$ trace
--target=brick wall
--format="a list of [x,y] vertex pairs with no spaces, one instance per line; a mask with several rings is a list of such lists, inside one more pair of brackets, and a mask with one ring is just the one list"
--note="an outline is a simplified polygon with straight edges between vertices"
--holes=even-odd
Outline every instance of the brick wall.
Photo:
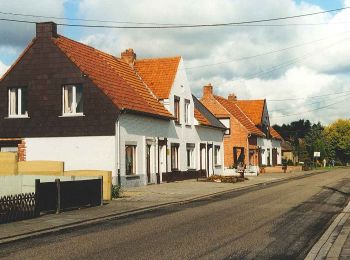
[[224,163],[225,167],[227,167],[232,166],[234,162],[233,147],[244,147],[245,157],[245,164],[249,166],[248,145],[248,132],[245,127],[241,125],[238,121],[238,120],[233,117],[232,116],[230,121],[231,129],[231,133],[229,136],[225,136],[224,139]]
[[[106,136],[115,134],[115,124],[119,112],[112,102],[99,88],[94,85],[88,77],[83,75],[79,69],[65,56],[52,41],[51,38],[37,38],[34,43],[14,66],[11,70],[0,82],[0,138],[52,137],[67,136]],[[82,84],[83,88],[83,107],[84,116],[76,117],[61,117],[62,113],[62,86],[66,84]],[[28,118],[8,119],[8,87],[27,87],[28,102]],[[26,158],[24,153],[22,158]]]

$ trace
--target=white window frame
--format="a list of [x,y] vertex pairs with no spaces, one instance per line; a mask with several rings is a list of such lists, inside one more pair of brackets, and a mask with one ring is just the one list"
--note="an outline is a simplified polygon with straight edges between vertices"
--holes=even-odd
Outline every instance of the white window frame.
[[[23,118],[28,117],[28,111],[26,110],[24,114],[21,114],[22,108],[22,91],[23,87],[10,87],[8,90],[8,117],[11,118]],[[11,114],[12,105],[11,104],[11,90],[12,90],[15,89],[17,90],[16,100],[17,104],[17,114]]]
[[[171,170],[179,170],[179,144],[174,143],[174,144],[171,145]],[[173,151],[176,151],[174,154]],[[173,161],[174,158],[174,163]]]
[[[195,146],[187,146],[186,144],[186,165],[188,169],[194,169],[195,167],[195,157],[194,159],[195,151]],[[190,155],[188,158],[188,152],[189,154],[190,152],[189,156]],[[187,160],[190,159],[190,161]]]
[[126,156],[127,158],[126,149],[127,147],[131,147],[133,163],[132,168],[132,172],[129,174],[127,174],[127,165],[125,164],[125,175],[127,176],[131,176],[136,175],[137,169],[137,145],[132,145],[126,144],[125,147],[125,161],[126,163]]
[[[71,85],[67,84],[69,85],[63,85],[62,88],[62,116],[82,116],[85,114],[82,112],[76,112],[77,106],[76,96],[76,92],[77,86],[72,84]],[[65,112],[65,88],[68,87],[72,87],[72,107],[73,111],[69,113]],[[82,100],[83,98],[83,92],[82,94]],[[82,101],[83,103],[83,100]]]
[[214,148],[214,162],[215,166],[220,166],[221,164],[221,155],[220,150],[221,152],[221,147],[219,145],[215,145]]
[[191,123],[190,118],[190,100],[185,99],[184,106],[185,120],[185,124],[188,125]]
[[218,120],[220,120],[220,121],[226,128],[224,135],[227,136],[229,136],[231,133],[231,119],[229,118],[223,118]]

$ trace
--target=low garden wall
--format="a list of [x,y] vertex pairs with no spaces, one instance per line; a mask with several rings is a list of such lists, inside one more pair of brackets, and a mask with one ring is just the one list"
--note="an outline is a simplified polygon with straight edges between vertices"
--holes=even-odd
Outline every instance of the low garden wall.
[[[263,173],[282,173],[285,171],[282,168],[282,166],[276,166],[272,167],[265,167],[265,172]],[[293,172],[302,171],[302,166],[288,166],[286,172]]]
[[32,175],[11,175],[13,176],[7,175],[9,176],[0,176],[0,181],[1,187],[0,192],[0,196],[4,196],[25,193],[30,193],[35,192],[35,180],[40,178],[40,182],[52,182],[56,179],[60,179],[60,181],[74,181],[83,180],[96,179],[100,178],[91,176],[88,177],[84,176],[79,177],[73,176],[58,176],[60,177],[54,176]]
[[[26,183],[27,177],[22,177],[18,179],[12,177],[18,176],[37,176],[42,182],[49,181],[53,181],[58,178],[62,181],[75,179],[78,180],[96,178],[103,176],[103,200],[111,200],[112,186],[112,175],[111,171],[89,170],[84,170],[64,171],[64,162],[58,161],[31,161],[17,162],[17,158],[15,153],[0,152],[0,177],[7,177],[0,179],[0,197],[4,192],[4,195],[8,195],[7,191],[14,191],[19,189],[18,185],[22,187],[22,180]],[[25,188],[18,193],[30,192]],[[27,178],[32,179],[32,177]]]

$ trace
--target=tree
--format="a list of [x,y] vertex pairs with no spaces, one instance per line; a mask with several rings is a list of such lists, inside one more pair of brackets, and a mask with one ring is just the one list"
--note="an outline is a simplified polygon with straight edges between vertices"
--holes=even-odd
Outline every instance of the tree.
[[342,164],[346,163],[350,161],[350,119],[344,120],[345,119],[340,119],[325,128],[324,132],[325,138],[329,151],[329,153],[332,159],[339,160]]
[[313,159],[314,152],[320,152],[321,157],[318,159],[323,160],[324,158],[328,158],[327,145],[327,144],[324,137],[324,128],[321,124],[320,122],[316,124],[313,124],[310,130],[305,136],[306,150],[307,148],[309,158],[311,159],[312,158]]

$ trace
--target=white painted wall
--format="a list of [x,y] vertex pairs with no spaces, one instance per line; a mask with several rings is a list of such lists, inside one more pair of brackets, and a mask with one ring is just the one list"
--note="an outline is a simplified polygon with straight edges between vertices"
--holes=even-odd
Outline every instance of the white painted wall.
[[[151,182],[156,182],[156,173],[158,169],[157,161],[158,157],[158,137],[163,138],[167,138],[167,149],[163,150],[160,156],[164,159],[166,156],[167,164],[167,170],[164,164],[160,166],[162,170],[171,171],[171,143],[179,143],[179,171],[187,171],[186,143],[195,143],[194,158],[194,165],[193,169],[200,170],[200,143],[211,144],[220,146],[220,157],[221,161],[220,165],[214,166],[209,170],[210,174],[223,174],[223,163],[224,157],[223,150],[223,134],[222,130],[199,126],[194,117],[194,105],[191,91],[184,68],[183,60],[181,59],[176,77],[168,99],[163,101],[164,105],[170,112],[174,114],[174,96],[180,97],[180,124],[177,124],[173,121],[165,120],[133,114],[122,114],[119,119],[120,129],[120,167],[122,179],[122,183],[127,183],[128,186],[144,185],[147,183],[146,168],[146,146],[147,140],[155,142],[152,146]],[[136,158],[137,164],[137,174],[140,178],[130,177],[134,180],[126,180],[125,171],[125,144],[137,144],[137,154]],[[189,124],[185,125],[185,99],[190,100],[190,120]],[[210,154],[210,163],[212,163],[212,158],[213,154]],[[114,174],[114,181],[116,182],[116,174]]]
[[262,154],[262,163],[263,165],[267,165],[268,152],[268,148],[270,151],[270,163],[272,163],[272,150],[273,148],[277,148],[277,164],[281,164],[281,143],[279,140],[263,138],[259,137],[257,139],[257,145],[260,146],[263,151],[264,149],[264,152]]
[[115,142],[115,136],[91,136],[89,137],[60,137],[38,138],[26,138],[26,158],[28,161],[33,160],[44,160],[63,161],[64,163],[65,170],[108,170],[115,174],[115,160],[116,155]]

